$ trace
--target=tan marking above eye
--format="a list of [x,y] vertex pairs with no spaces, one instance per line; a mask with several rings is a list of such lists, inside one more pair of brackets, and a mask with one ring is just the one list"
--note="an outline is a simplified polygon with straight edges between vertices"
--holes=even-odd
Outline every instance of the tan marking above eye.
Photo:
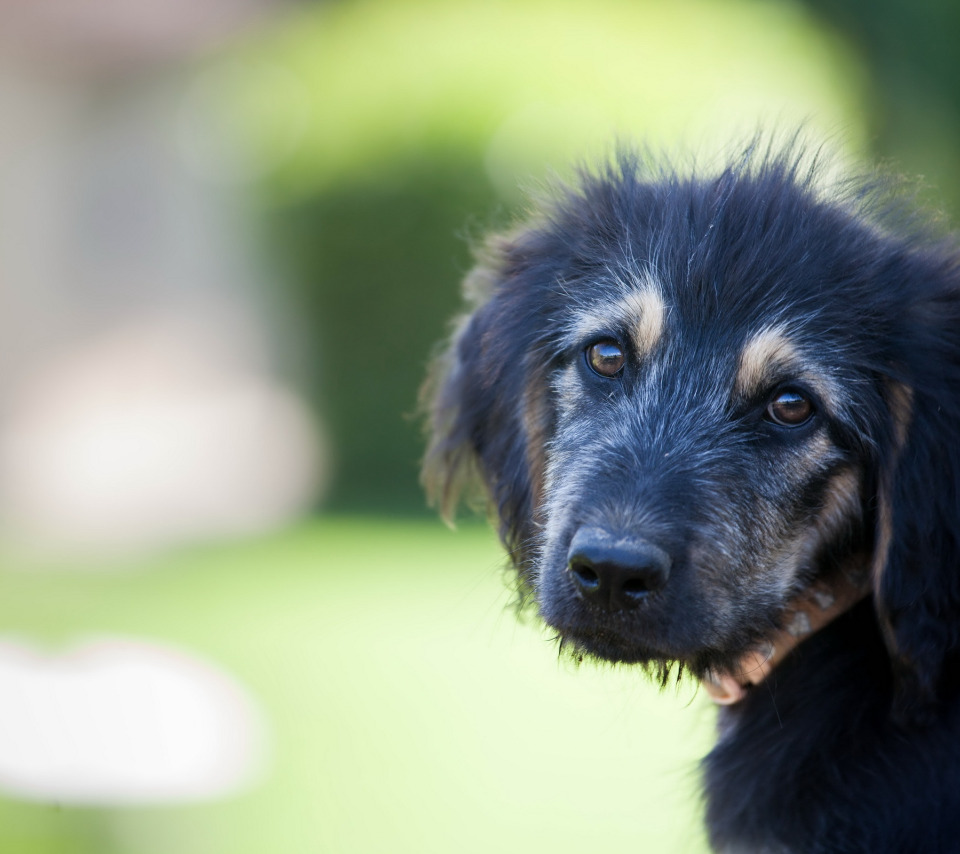
[[641,360],[655,348],[664,336],[666,330],[668,309],[658,285],[652,280],[644,278],[620,283],[625,292],[620,298],[610,303],[586,307],[576,313],[566,325],[564,338],[570,343],[579,342],[600,329],[622,329],[629,335],[632,352]]
[[769,380],[769,375],[778,367],[782,368],[799,363],[799,354],[782,326],[771,326],[761,330],[752,337],[744,347],[740,355],[735,386],[738,393],[745,397],[750,397],[763,388]]
[[586,358],[590,368],[603,377],[612,378],[619,374],[625,364],[626,358],[622,347],[615,339],[604,339],[589,346],[586,350]]
[[621,302],[628,316],[628,320],[635,351],[642,356],[652,352],[663,336],[666,323],[667,309],[659,289],[651,284],[629,294]]

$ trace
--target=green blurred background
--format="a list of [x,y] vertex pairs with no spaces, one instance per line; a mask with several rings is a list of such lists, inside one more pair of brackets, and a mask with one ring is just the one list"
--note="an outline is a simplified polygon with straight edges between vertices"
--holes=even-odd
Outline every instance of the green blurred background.
[[[0,823],[0,851],[153,854],[216,852],[703,851],[695,766],[712,741],[713,709],[691,686],[660,693],[631,671],[569,666],[539,626],[516,620],[500,548],[480,520],[450,532],[431,516],[416,482],[422,439],[415,413],[418,384],[460,304],[459,287],[479,235],[513,222],[543,182],[630,139],[711,162],[759,129],[803,127],[853,166],[878,161],[924,182],[923,196],[951,213],[960,210],[960,6],[950,1],[756,0],[552,0],[342,0],[301,4],[212,0],[206,4],[94,3],[81,15],[65,0],[22,1],[0,12],[0,105],[25,119],[0,130],[0,219],[8,225],[8,261],[0,261],[10,358],[1,373],[0,488],[0,711]],[[223,709],[188,697],[168,709],[160,676],[91,680],[109,658],[82,649],[98,637],[124,649],[150,648],[232,692]],[[243,719],[204,790],[153,782],[151,764],[203,752],[231,727],[230,713]],[[174,317],[195,331],[151,338],[143,318]],[[144,697],[156,710],[157,739],[131,721]],[[200,403],[230,399],[193,439]],[[236,328],[223,357],[194,346]]]

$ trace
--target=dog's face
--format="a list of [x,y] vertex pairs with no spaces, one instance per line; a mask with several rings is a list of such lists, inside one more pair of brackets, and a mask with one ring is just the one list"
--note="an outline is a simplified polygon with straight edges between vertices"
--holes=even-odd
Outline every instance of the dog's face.
[[615,259],[605,259],[609,272],[577,300],[563,306],[555,360],[543,381],[552,424],[543,449],[543,476],[538,505],[542,531],[530,578],[542,617],[578,648],[607,659],[627,661],[679,660],[695,667],[719,666],[773,628],[787,601],[830,560],[863,558],[865,460],[857,416],[878,406],[879,384],[848,367],[853,360],[842,334],[823,315],[785,304],[773,315],[768,293],[753,293],[758,307],[734,303],[734,291],[769,290],[772,283],[762,269],[749,284],[716,282],[716,311],[704,312],[700,289],[647,270],[616,270]]
[[[614,661],[682,664],[698,673],[728,666],[776,627],[786,604],[802,588],[825,573],[872,571],[878,592],[901,581],[886,569],[897,546],[894,474],[913,427],[939,418],[915,407],[916,366],[935,357],[922,348],[946,340],[932,304],[957,315],[956,285],[937,280],[951,264],[934,251],[891,236],[842,205],[825,201],[782,159],[707,179],[647,178],[629,161],[562,197],[543,218],[495,244],[474,277],[476,308],[461,326],[432,386],[434,435],[425,470],[429,485],[449,499],[464,469],[478,468],[501,520],[502,535],[543,619],[577,650]],[[891,643],[903,620],[883,613]]]

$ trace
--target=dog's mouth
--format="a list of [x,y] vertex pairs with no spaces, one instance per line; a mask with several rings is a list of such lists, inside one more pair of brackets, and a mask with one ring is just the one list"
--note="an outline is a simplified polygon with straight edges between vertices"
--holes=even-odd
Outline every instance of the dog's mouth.
[[[695,656],[716,634],[708,608],[697,606],[703,596],[690,588],[691,573],[676,565],[671,554],[659,544],[643,537],[614,533],[596,526],[581,526],[573,534],[564,547],[562,538],[548,551],[537,584],[537,597],[542,618],[559,633],[564,645],[580,654],[620,663],[648,663],[653,661],[682,660]],[[687,615],[681,621],[675,617],[680,613]]]
[[[576,562],[569,565],[560,576],[568,593],[565,600],[542,603],[542,615],[559,633],[563,647],[577,656],[655,668],[663,682],[674,665],[703,681],[711,698],[720,705],[739,701],[751,684],[759,684],[799,644],[870,594],[869,577],[859,559],[798,589],[778,607],[747,620],[742,613],[736,629],[723,636],[723,620],[712,619],[707,608],[691,607],[696,597],[670,590],[630,590],[597,598],[593,589],[584,593]],[[678,621],[670,617],[679,601],[683,603],[684,620]],[[600,583],[589,575],[590,584]]]
[[564,575],[566,594],[559,597],[540,595],[540,613],[549,626],[556,629],[564,647],[579,655],[618,663],[633,664],[679,660],[694,656],[696,632],[680,638],[669,618],[670,608],[661,602],[662,594],[651,592],[647,589],[634,589],[619,595],[629,603],[623,607],[615,607],[617,597],[591,591],[584,595],[579,583],[571,580],[573,573],[568,570]]
[[561,644],[579,657],[587,657],[625,664],[646,664],[652,661],[659,661],[671,658],[661,651],[637,642],[635,638],[629,638],[605,628],[585,628],[561,631]]
[[624,665],[638,666],[657,673],[662,682],[673,668],[702,680],[709,675],[739,672],[741,662],[746,660],[754,650],[765,650],[770,646],[765,640],[765,634],[753,628],[738,633],[736,637],[712,643],[703,639],[716,635],[709,619],[701,623],[694,615],[689,615],[680,625],[672,623],[658,607],[642,607],[626,614],[601,612],[582,604],[568,609],[565,619],[547,618],[547,623],[557,630],[562,649],[580,660],[584,658]]

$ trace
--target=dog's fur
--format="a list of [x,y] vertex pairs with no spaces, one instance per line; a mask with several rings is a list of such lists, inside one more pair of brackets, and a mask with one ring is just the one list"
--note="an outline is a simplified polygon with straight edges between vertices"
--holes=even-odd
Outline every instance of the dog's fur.
[[[671,672],[727,673],[780,628],[790,601],[813,583],[842,574],[870,573],[871,596],[805,641],[739,702],[722,710],[721,740],[704,762],[708,828],[715,850],[729,852],[960,852],[960,261],[955,244],[876,181],[825,184],[818,164],[793,145],[778,153],[754,148],[723,172],[688,176],[629,153],[555,194],[527,224],[489,242],[466,287],[472,304],[427,385],[432,437],[424,468],[425,483],[448,513],[471,478],[484,485],[525,594],[575,654],[644,665],[665,681]],[[581,574],[579,542],[612,544],[614,555],[653,554],[662,576],[619,599],[598,602],[587,594],[596,577]],[[810,416],[791,426],[770,417],[784,392]],[[624,355],[599,374],[591,365],[598,343]]]

